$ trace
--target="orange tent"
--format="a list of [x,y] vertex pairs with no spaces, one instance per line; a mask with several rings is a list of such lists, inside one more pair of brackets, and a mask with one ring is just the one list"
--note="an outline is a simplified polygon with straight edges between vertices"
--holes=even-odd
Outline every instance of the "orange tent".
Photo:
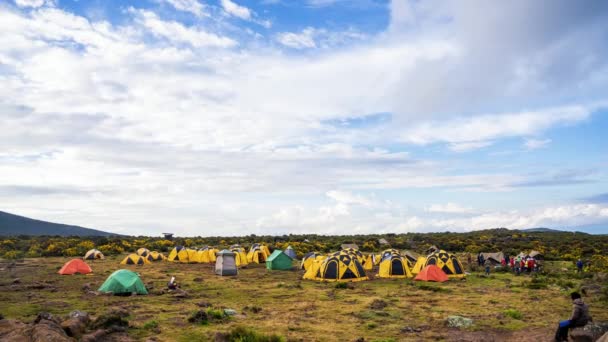
[[418,273],[414,280],[422,281],[426,281],[443,282],[450,280],[449,279],[445,272],[435,265],[428,265]]
[[74,259],[64,264],[64,265],[59,271],[58,273],[62,275],[69,275],[77,273],[83,274],[87,274],[92,272],[92,270],[89,265],[82,260],[78,259]]

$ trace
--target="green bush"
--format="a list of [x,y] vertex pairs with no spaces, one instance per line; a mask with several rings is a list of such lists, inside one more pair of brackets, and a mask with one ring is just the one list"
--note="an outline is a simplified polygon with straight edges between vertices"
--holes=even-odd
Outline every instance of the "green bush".
[[378,326],[377,323],[373,322],[370,322],[366,324],[367,328],[371,330],[371,329],[375,329]]
[[508,309],[504,311],[505,316],[509,317],[514,319],[521,320],[523,317],[522,313],[515,309]]
[[286,342],[285,338],[281,336],[273,334],[271,335],[267,335],[261,334],[249,328],[241,327],[237,327],[233,329],[228,333],[224,336],[226,341],[241,342]]
[[159,326],[157,321],[154,320],[146,322],[143,326],[144,329],[149,330],[155,329]]
[[348,288],[348,284],[345,282],[339,282],[335,284],[335,288],[338,289],[344,289]]

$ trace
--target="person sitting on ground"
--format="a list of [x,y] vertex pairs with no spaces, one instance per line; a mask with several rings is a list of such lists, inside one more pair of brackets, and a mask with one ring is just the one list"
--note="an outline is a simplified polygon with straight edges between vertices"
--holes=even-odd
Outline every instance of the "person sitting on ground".
[[168,289],[171,290],[175,290],[179,287],[176,281],[174,275],[170,280],[168,284]]
[[584,265],[581,259],[578,259],[576,263],[576,265],[578,273],[582,273],[583,269],[583,265]]
[[571,298],[573,302],[573,311],[570,319],[559,322],[558,329],[556,333],[555,340],[559,342],[568,341],[568,331],[572,328],[585,326],[588,322],[592,321],[587,304],[584,303],[581,296],[578,292],[571,293]]

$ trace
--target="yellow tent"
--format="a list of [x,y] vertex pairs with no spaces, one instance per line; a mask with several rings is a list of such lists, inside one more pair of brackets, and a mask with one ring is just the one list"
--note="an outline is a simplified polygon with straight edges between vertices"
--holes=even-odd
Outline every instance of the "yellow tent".
[[406,258],[398,254],[392,254],[383,258],[380,264],[378,277],[385,278],[403,278],[412,277],[412,273],[410,271],[407,260]]
[[139,255],[132,253],[134,254],[130,254],[121,261],[120,264],[127,265],[142,265],[150,263],[147,259]]
[[363,268],[363,267],[356,257],[346,254],[335,256],[331,256],[324,260],[321,264],[316,275],[315,280],[322,281],[352,281],[350,282],[366,280],[368,279]]
[[170,253],[168,257],[168,261],[187,263],[189,262],[189,256],[186,248],[182,246],[176,246]]
[[161,261],[166,260],[166,257],[161,253],[155,251],[151,251],[146,258],[147,260],[152,262],[157,261]]
[[193,249],[187,248],[186,251],[188,255],[188,262],[191,263],[200,263],[200,261],[198,251],[197,249]]
[[203,263],[210,263],[208,252],[208,247],[204,247],[197,250],[197,256],[198,262]]
[[139,248],[136,253],[136,254],[141,256],[145,258],[149,255],[150,251],[148,249],[144,248]]
[[303,277],[303,279],[314,280],[316,280],[316,277],[319,269],[322,263],[327,257],[323,256],[318,256],[315,258],[311,258],[309,259],[310,261]]
[[456,256],[443,250],[440,250],[430,254],[426,259],[425,267],[429,265],[435,265],[445,272],[449,278],[460,278],[465,277],[464,269],[461,263]]
[[87,260],[103,259],[105,258],[103,254],[103,253],[96,249],[91,249],[85,254],[84,259]]
[[316,258],[320,256],[324,258],[327,257],[320,254],[322,253],[314,252],[309,252],[304,255],[301,262],[301,269],[308,270],[310,266],[315,260]]
[[236,266],[239,267],[243,267],[248,265],[247,254],[244,250],[245,249],[238,247],[234,247],[236,248],[231,248],[231,251],[235,253],[235,258]]
[[217,258],[216,255],[216,254],[220,252],[217,248],[209,247],[208,251],[207,252],[210,264],[211,263],[215,263]]
[[417,260],[414,266],[411,271],[412,274],[417,274],[425,267],[426,261],[426,257],[420,256]]
[[258,244],[253,244],[247,256],[247,261],[250,263],[254,263],[263,264],[266,262],[267,256],[262,247]]
[[363,262],[363,266],[366,271],[372,270],[374,266],[376,263],[376,255],[372,253],[370,253],[365,258]]

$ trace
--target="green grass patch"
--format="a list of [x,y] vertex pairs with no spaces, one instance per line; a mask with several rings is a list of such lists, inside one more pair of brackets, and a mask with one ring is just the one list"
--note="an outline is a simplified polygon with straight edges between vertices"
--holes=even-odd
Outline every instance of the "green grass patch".
[[158,328],[159,325],[157,321],[154,320],[146,322],[143,326],[143,328],[147,330],[150,330]]
[[516,309],[508,309],[503,312],[505,315],[505,316],[509,317],[513,319],[520,320],[523,318],[523,314],[519,311]]
[[416,287],[421,290],[435,292],[439,292],[448,293],[452,292],[452,290],[447,288],[436,286],[431,285],[427,284],[417,284]]
[[250,328],[242,327],[236,327],[226,334],[224,337],[227,341],[240,342],[284,342],[287,340],[283,337],[275,334],[267,335],[259,333],[254,330]]

